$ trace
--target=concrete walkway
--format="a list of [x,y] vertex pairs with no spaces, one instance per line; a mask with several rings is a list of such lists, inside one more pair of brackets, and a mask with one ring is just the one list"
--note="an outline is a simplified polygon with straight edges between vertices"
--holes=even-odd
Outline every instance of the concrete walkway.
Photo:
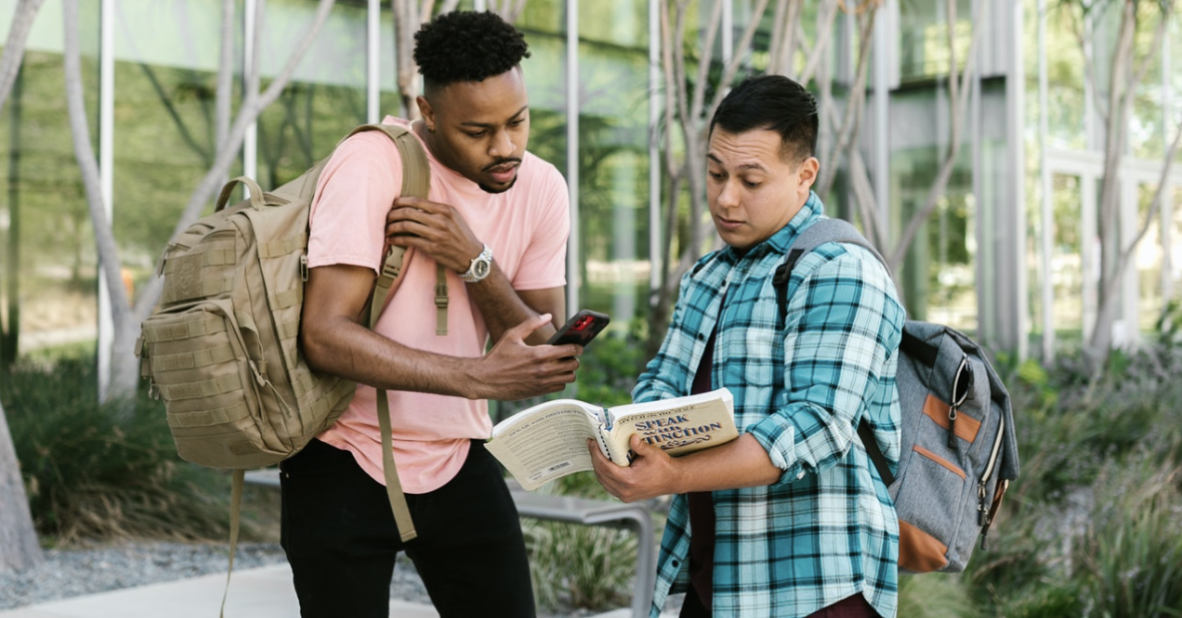
[[[0,611],[0,618],[217,618],[226,581],[225,574],[213,574],[189,579],[143,586],[48,602],[7,611]],[[226,603],[225,618],[299,618],[298,603],[291,581],[290,567],[286,563],[234,572]],[[391,618],[438,618],[438,613],[429,605],[392,600],[390,606]],[[598,615],[593,618],[629,618],[630,612],[626,608]]]

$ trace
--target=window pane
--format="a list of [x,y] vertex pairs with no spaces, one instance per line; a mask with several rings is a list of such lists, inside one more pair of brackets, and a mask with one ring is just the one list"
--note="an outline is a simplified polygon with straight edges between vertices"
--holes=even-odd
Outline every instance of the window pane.
[[[61,2],[49,1],[41,7],[27,42],[22,68],[0,118],[0,242],[0,358],[7,360],[42,347],[82,342],[93,347],[97,320],[95,247],[86,196],[74,152],[64,89]],[[94,144],[97,149],[98,88],[99,2],[92,0],[79,2],[79,41],[86,112]],[[6,38],[16,2],[0,3],[4,14],[0,27]]]
[[[338,3],[282,94],[260,117],[258,124],[258,180],[264,189],[276,187],[297,177],[319,160],[328,155],[337,142],[353,128],[366,121],[366,7]],[[317,3],[311,0],[271,0],[267,5],[267,25],[262,45],[266,61],[261,68],[264,78],[261,88],[265,89],[291,56],[295,46],[312,22]]]

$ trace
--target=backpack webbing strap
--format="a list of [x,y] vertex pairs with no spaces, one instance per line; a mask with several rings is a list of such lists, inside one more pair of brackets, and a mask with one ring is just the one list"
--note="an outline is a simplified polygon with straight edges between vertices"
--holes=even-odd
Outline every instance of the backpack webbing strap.
[[[392,433],[388,395],[386,389],[377,388],[377,415],[379,422],[383,454],[383,466],[388,498],[401,539],[405,542],[414,539],[417,535],[401,485],[392,452]],[[413,134],[403,127],[388,125],[367,125],[359,128],[354,132],[376,128],[387,134],[394,142],[399,151],[402,167],[402,196],[427,197],[430,185],[430,171],[425,152]],[[405,248],[393,247],[387,256],[369,304],[368,328],[373,329],[389,296],[391,290],[401,271]],[[439,308],[439,296],[443,297],[442,307],[437,313],[437,334],[445,335],[447,330],[446,318],[447,294],[445,272],[442,266],[437,266],[436,304]]]
[[[853,244],[864,248],[870,252],[886,267],[886,261],[874,246],[850,222],[840,219],[822,218],[805,230],[794,240],[784,261],[776,270],[773,277],[773,286],[775,288],[779,317],[782,323],[787,316],[787,289],[791,273],[799,259],[822,244],[832,242]],[[868,455],[874,464],[887,487],[894,483],[895,477],[890,471],[889,463],[877,443],[874,433],[867,420],[863,418],[857,427],[857,432]]]
[[227,572],[227,578],[220,610],[220,617],[224,618],[224,612],[237,545],[240,527],[240,507],[244,489],[244,480],[245,470],[237,469],[232,472],[231,509],[230,528],[229,566]]

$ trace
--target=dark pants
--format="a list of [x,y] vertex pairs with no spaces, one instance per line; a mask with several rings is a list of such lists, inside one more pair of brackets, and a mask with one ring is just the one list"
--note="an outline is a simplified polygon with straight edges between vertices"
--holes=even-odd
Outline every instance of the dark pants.
[[405,496],[419,537],[404,544],[400,539],[384,486],[364,473],[349,453],[315,440],[299,454],[281,464],[282,502],[281,542],[293,570],[294,582],[303,618],[387,618],[389,611],[389,591],[396,555],[404,550],[414,563],[437,611],[443,618],[477,616],[533,617],[535,612],[527,558],[517,510],[494,459],[479,442],[473,442],[467,461],[454,479],[435,492]]

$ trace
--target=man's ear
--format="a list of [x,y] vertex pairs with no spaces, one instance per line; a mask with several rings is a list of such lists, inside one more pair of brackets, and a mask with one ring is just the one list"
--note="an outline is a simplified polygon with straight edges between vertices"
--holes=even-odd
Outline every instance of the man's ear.
[[806,192],[811,189],[812,185],[816,182],[819,172],[819,162],[817,158],[810,156],[803,161],[800,166],[798,172],[798,184],[801,189]]
[[433,108],[427,98],[421,95],[416,97],[416,102],[422,119],[429,132],[434,132],[436,129],[436,120]]

